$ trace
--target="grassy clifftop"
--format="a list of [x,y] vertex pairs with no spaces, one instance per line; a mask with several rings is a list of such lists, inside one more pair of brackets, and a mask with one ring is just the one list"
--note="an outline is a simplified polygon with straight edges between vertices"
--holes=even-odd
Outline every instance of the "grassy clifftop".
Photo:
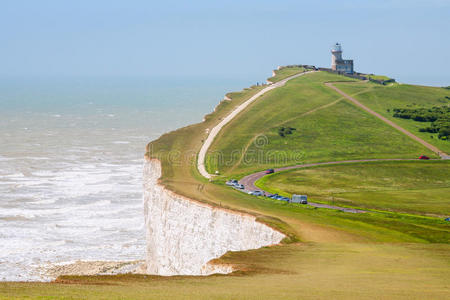
[[[187,196],[259,215],[261,219],[297,237],[306,247],[291,245],[228,255],[223,259],[254,271],[254,281],[264,280],[265,287],[259,292],[257,288],[262,282],[251,284],[249,298],[268,295],[268,287],[274,293],[295,296],[302,288],[304,296],[322,295],[335,295],[331,286],[317,282],[300,282],[296,274],[304,272],[313,277],[313,270],[304,258],[319,255],[323,259],[317,266],[321,269],[322,283],[341,280],[347,276],[361,287],[366,287],[357,292],[357,298],[376,297],[383,286],[380,280],[391,281],[393,291],[408,290],[405,295],[416,296],[421,295],[416,287],[407,283],[400,289],[400,281],[386,268],[382,267],[377,271],[380,276],[369,276],[357,279],[349,275],[369,270],[361,265],[377,264],[384,265],[385,243],[389,243],[394,257],[401,252],[408,251],[411,259],[408,263],[395,266],[407,274],[413,282],[417,282],[426,277],[428,282],[441,286],[438,279],[429,273],[416,272],[421,264],[412,266],[411,262],[419,258],[448,248],[450,229],[443,220],[409,213],[407,209],[397,211],[384,208],[365,214],[347,214],[332,210],[293,206],[274,200],[253,197],[230,189],[223,184],[225,178],[236,177],[271,166],[286,165],[309,161],[324,161],[359,158],[415,158],[422,153],[436,158],[429,150],[373,117],[353,106],[323,83],[329,81],[343,81],[342,85],[354,90],[348,93],[355,95],[366,93],[378,88],[390,88],[354,80],[322,71],[289,81],[285,86],[267,93],[250,106],[223,129],[212,145],[207,162],[209,170],[213,172],[218,169],[223,174],[210,183],[199,176],[195,164],[195,155],[206,136],[206,132],[221,120],[226,113],[256,92],[255,88],[234,95],[224,111],[220,106],[206,121],[174,132],[152,143],[152,155],[163,159],[163,165],[167,170],[162,179],[169,187]],[[166,145],[165,138],[174,146],[182,154],[187,151],[192,154],[190,160],[172,161],[166,159],[161,145]],[[261,159],[258,155],[280,151],[285,155],[281,161]],[[410,252],[406,243],[431,244],[419,251]],[[217,284],[227,286],[233,279],[221,278],[208,281],[213,287]],[[449,265],[445,263],[432,268],[435,274],[446,274]],[[248,282],[244,278],[236,283],[236,288],[243,293]],[[351,251],[360,252],[367,260],[351,260]],[[329,258],[339,257],[334,269],[325,267]],[[280,127],[296,129],[282,137],[279,132]],[[335,254],[324,254],[332,243]],[[348,291],[337,289],[348,298],[352,294]],[[221,289],[220,295],[231,295]],[[445,256],[438,259],[442,264]],[[295,155],[299,149],[300,157]]]
[[307,194],[313,201],[345,206],[355,206],[370,209],[418,214],[439,216],[443,217],[450,214],[450,201],[446,195],[450,194],[450,160],[428,162],[414,161],[369,162],[299,169],[277,173],[262,178],[258,183],[261,187],[274,193],[282,191],[287,194]]
[[[357,89],[356,95],[365,95],[374,90],[379,91],[376,84],[350,80],[346,77],[324,72],[318,72],[292,80],[283,87],[265,95],[250,107],[247,112],[236,117],[217,137],[211,147],[206,161],[209,172],[213,173],[217,170],[224,174],[245,173],[266,168],[313,162],[373,158],[416,158],[422,154],[432,157],[437,157],[427,149],[373,116],[348,102],[337,93],[324,85],[327,81],[346,81],[339,85]],[[290,134],[279,134],[282,128],[292,129]]]
[[275,75],[269,78],[268,77],[268,81],[274,83],[282,80],[293,75],[306,71],[306,69],[302,67],[298,66],[287,66],[285,67],[280,67],[276,70],[273,71]]
[[[227,299],[231,298],[260,299],[337,298],[371,299],[385,297],[410,298],[445,298],[449,291],[447,279],[450,275],[450,227],[444,220],[404,210],[390,210],[377,207],[377,211],[361,214],[350,214],[327,209],[318,209],[250,196],[223,185],[226,178],[236,177],[274,165],[287,165],[301,161],[324,161],[348,158],[404,157],[413,158],[420,154],[434,155],[429,151],[373,117],[359,110],[323,84],[327,81],[343,81],[342,88],[355,97],[373,91],[389,93],[388,88],[352,80],[346,77],[322,72],[317,72],[292,80],[283,87],[270,91],[248,107],[224,128],[214,143],[208,161],[209,170],[219,169],[222,174],[210,182],[200,176],[196,168],[197,154],[209,131],[233,109],[264,87],[257,86],[235,93],[228,94],[232,101],[222,101],[213,113],[205,117],[205,121],[166,134],[149,144],[146,156],[160,159],[163,169],[161,182],[171,190],[193,199],[257,215],[259,219],[288,234],[292,243],[250,251],[229,253],[218,260],[236,265],[241,271],[228,276],[190,277],[124,276],[60,277],[61,284],[0,283],[0,298],[12,295],[97,298],[136,298],[155,299],[175,297],[190,299]],[[285,160],[270,161],[258,158],[259,153],[272,153],[281,151]],[[318,174],[325,191],[329,186],[326,177]],[[228,160],[216,161],[214,155],[219,152]],[[308,177],[308,186],[316,184],[314,177]],[[368,175],[375,176],[377,172],[368,170]],[[253,160],[249,164],[245,159],[246,155]],[[361,185],[367,184],[360,175]],[[398,179],[400,172],[391,175]],[[275,76],[287,76],[280,72]],[[359,206],[357,199],[351,199]]]

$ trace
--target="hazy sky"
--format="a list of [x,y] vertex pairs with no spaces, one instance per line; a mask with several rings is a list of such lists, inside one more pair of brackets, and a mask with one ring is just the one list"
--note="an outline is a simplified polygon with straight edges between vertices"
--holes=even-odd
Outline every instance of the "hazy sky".
[[0,0],[0,77],[69,76],[122,76],[205,77],[254,79],[260,81],[266,78],[275,66],[289,64],[313,64],[319,66],[330,66],[330,45],[341,41],[344,51],[344,58],[354,59],[356,71],[390,75],[399,81],[435,85],[450,85],[450,0],[403,1],[399,0],[285,1],[215,1],[211,0],[203,1],[76,0],[70,1],[52,0]]

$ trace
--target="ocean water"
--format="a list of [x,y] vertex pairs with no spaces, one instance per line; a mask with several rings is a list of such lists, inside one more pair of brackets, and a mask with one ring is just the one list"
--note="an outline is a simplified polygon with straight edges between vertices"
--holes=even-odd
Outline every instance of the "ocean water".
[[210,112],[228,91],[239,90],[250,83],[237,80],[197,79],[92,78],[86,79],[6,79],[0,81],[0,281],[50,280],[43,270],[49,266],[77,261],[129,261],[145,259],[145,235],[142,196],[142,170],[145,145],[163,133],[191,123],[201,121],[204,114]]

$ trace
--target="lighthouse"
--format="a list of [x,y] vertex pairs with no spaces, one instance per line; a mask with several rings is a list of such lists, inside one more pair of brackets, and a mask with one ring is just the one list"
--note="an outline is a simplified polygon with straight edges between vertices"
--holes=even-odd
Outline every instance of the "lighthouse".
[[336,61],[341,61],[342,59],[342,48],[340,44],[338,43],[336,43],[332,48],[331,50],[332,56],[331,68],[334,70],[336,70]]
[[348,74],[352,74],[353,72],[353,60],[346,60],[342,59],[342,49],[341,44],[337,43],[332,47],[331,52],[332,56],[331,67],[332,70]]

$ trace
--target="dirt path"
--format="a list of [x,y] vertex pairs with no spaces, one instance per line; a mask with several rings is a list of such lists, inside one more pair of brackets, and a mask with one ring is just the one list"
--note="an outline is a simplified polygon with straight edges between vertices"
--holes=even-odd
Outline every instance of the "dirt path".
[[205,166],[205,160],[207,151],[211,145],[214,139],[223,127],[227,124],[236,116],[248,106],[257,99],[261,96],[269,91],[279,87],[284,86],[286,82],[290,80],[304,75],[310,73],[317,71],[309,71],[307,72],[299,73],[272,84],[263,89],[253,96],[241,104],[236,108],[218,124],[209,131],[209,134],[202,146],[199,152],[197,163],[197,167],[199,171],[202,176],[208,179],[212,178],[212,175],[207,172]]
[[[295,117],[285,120],[274,125],[270,128],[275,128],[283,125],[313,113],[323,109],[325,109],[338,103],[342,100],[346,98],[343,96],[330,103],[317,107],[309,111],[303,113]],[[237,163],[228,171],[230,173],[236,168],[240,165],[252,143],[260,136],[265,132],[260,132],[254,135],[254,136],[247,144],[244,148],[241,156]],[[370,90],[374,88],[372,87],[368,87],[368,88],[353,95],[359,95],[357,94],[365,93]]]
[[336,87],[331,83],[325,83],[325,85],[333,89],[340,94],[349,100],[357,106],[368,112],[381,120],[396,129],[413,139],[420,143],[424,146],[437,154],[444,159],[448,159],[450,158],[447,154],[436,147],[430,144],[398,125],[376,112],[364,105],[354,98],[345,93]]

